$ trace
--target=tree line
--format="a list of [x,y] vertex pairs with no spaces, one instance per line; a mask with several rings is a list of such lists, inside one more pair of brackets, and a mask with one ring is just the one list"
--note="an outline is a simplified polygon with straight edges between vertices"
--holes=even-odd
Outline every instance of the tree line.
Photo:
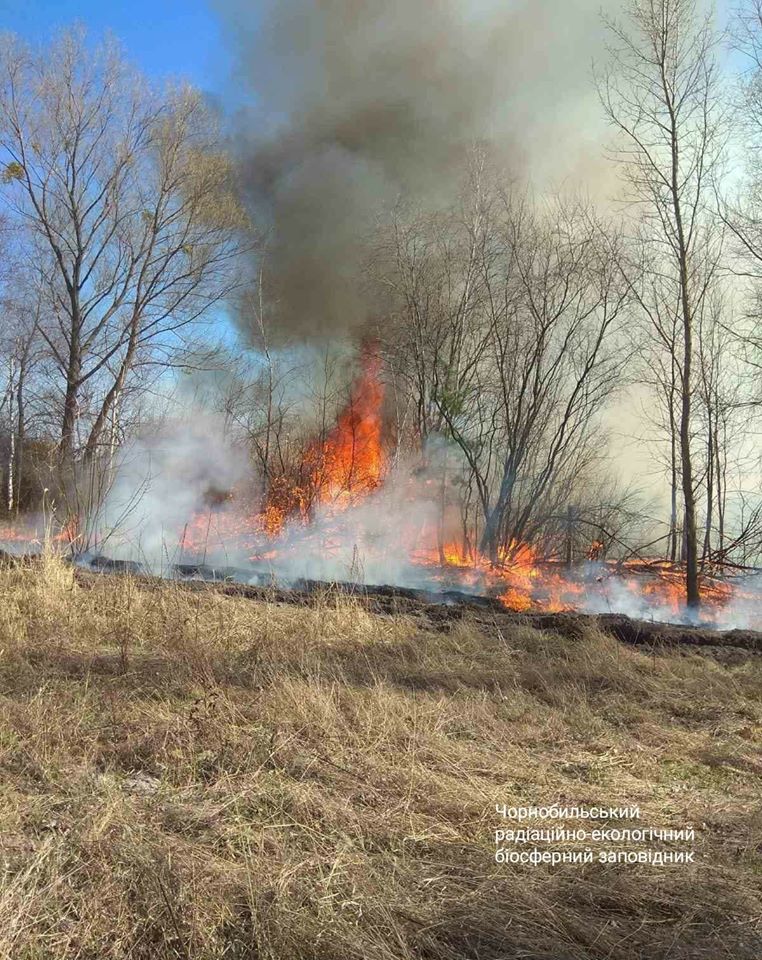
[[[687,604],[700,604],[700,574],[710,565],[756,565],[762,546],[762,501],[747,480],[759,471],[753,441],[757,412],[762,274],[762,0],[751,0],[724,36],[698,0],[632,0],[608,27],[610,49],[593,77],[610,130],[607,151],[621,178],[616,203],[600,204],[570,192],[536,191],[505,174],[488,143],[471,146],[457,191],[435,204],[415,196],[400,197],[362,237],[367,336],[384,359],[391,458],[436,456],[444,549],[445,514],[458,513],[463,548],[497,563],[527,541],[549,554],[565,549],[657,555],[685,563]],[[35,504],[44,483],[62,498],[79,497],[84,478],[99,476],[151,408],[157,383],[182,364],[220,363],[225,351],[211,349],[206,322],[222,309],[237,309],[258,347],[250,356],[229,358],[220,409],[255,463],[264,496],[298,472],[305,445],[330,429],[347,387],[341,366],[328,349],[298,400],[290,383],[302,374],[299,351],[277,345],[278,299],[268,277],[267,244],[237,187],[235,165],[212,112],[198,93],[184,86],[154,88],[130,67],[113,44],[91,45],[75,30],[38,52],[7,36],[0,47],[0,170],[3,213],[2,337],[5,501],[10,514]],[[609,437],[613,404],[642,404],[641,423],[667,482],[667,516],[618,478],[627,474],[626,459]],[[720,69],[729,49],[738,72]]]

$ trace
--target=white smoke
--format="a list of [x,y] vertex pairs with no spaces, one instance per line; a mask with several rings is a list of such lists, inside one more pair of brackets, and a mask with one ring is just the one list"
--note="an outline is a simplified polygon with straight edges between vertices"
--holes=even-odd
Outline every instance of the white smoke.
[[[426,471],[399,465],[378,489],[352,505],[323,504],[314,509],[308,523],[298,516],[288,520],[279,536],[271,540],[257,527],[255,511],[247,512],[241,499],[225,495],[251,485],[251,467],[242,449],[227,437],[221,419],[194,407],[183,420],[169,419],[123,452],[112,488],[97,518],[97,552],[111,560],[135,561],[156,574],[175,575],[177,564],[187,564],[186,572],[201,564],[252,583],[274,582],[286,587],[304,580],[410,587],[435,591],[449,587],[476,594],[488,592],[478,573],[456,568],[441,570],[431,552],[442,520],[436,495],[441,475],[441,450],[431,450]],[[738,584],[733,601],[721,608],[708,607],[694,615],[661,597],[646,574],[614,574],[604,563],[590,564],[570,581],[569,592],[561,590],[562,601],[588,614],[617,613],[652,621],[711,624],[724,628],[758,629],[760,624],[762,575]],[[188,529],[193,529],[192,547],[181,546]]]
[[103,505],[92,523],[96,530],[95,542],[98,550],[111,559],[136,561],[155,572],[164,572],[168,566],[182,559],[181,543],[186,525],[210,508],[210,499],[219,498],[247,477],[249,468],[244,454],[227,440],[222,420],[202,409],[190,408],[183,419],[169,419],[126,447],[120,456],[114,480]]
[[745,629],[758,630],[762,625],[762,575],[748,578],[736,578],[732,583],[733,595],[731,601],[723,605],[706,603],[696,611],[692,611],[681,603],[670,602],[660,597],[658,590],[647,589],[655,582],[646,574],[631,575],[609,572],[601,565],[589,589],[577,598],[576,608],[582,612],[592,614],[621,614],[640,620],[701,626],[709,625],[722,629]]
[[411,498],[408,481],[401,471],[386,482],[383,487],[359,503],[339,512],[330,505],[319,506],[308,528],[301,523],[288,524],[283,533],[267,550],[273,554],[262,566],[279,582],[291,582],[298,579],[353,582],[364,584],[424,587],[431,585],[431,578],[427,571],[413,560],[416,549],[430,542],[437,523],[436,506],[431,500],[420,497]]

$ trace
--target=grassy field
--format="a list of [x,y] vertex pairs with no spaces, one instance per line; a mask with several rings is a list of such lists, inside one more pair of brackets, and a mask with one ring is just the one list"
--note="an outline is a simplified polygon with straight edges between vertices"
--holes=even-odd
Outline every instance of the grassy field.
[[[409,619],[375,617],[350,600],[327,597],[308,608],[188,592],[176,584],[150,590],[123,576],[78,584],[71,569],[52,559],[36,567],[0,570],[0,855],[0,958],[41,958],[235,958],[239,960],[542,958],[758,960],[762,953],[760,698],[760,657],[726,667],[705,656],[627,648],[593,630],[575,641],[520,627],[507,632],[464,621],[439,631]],[[599,851],[633,849],[633,844],[589,843],[594,863],[531,866],[495,863],[494,830],[504,827],[495,805],[639,805],[642,827],[696,827],[695,864],[600,864]]]

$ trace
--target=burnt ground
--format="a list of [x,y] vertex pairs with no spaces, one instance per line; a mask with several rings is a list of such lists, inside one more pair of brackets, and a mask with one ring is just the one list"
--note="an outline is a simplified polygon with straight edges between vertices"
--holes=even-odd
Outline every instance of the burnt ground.
[[[313,606],[323,602],[332,595],[351,596],[368,611],[383,616],[409,616],[421,621],[429,629],[446,630],[465,618],[496,629],[524,625],[573,639],[579,637],[592,624],[623,643],[652,647],[682,647],[698,649],[719,659],[733,661],[762,652],[762,632],[741,629],[719,630],[711,625],[680,625],[632,618],[623,614],[602,614],[527,612],[511,612],[499,599],[451,590],[439,592],[387,585],[368,586],[350,583],[307,580],[296,581],[287,588],[276,585],[253,585],[236,581],[234,570],[213,570],[202,565],[187,564],[176,568],[177,582],[190,591],[212,590],[224,595],[247,598],[264,602]],[[142,583],[162,583],[161,578],[149,577],[138,572],[127,562],[101,561],[96,567],[100,574],[79,568],[76,575],[84,585],[89,578],[107,573],[126,572],[138,576]]]
[[[173,581],[188,591],[213,591],[219,594],[271,603],[307,606],[323,604],[333,595],[350,596],[369,612],[379,615],[412,617],[429,629],[445,631],[464,619],[498,630],[523,625],[573,639],[579,638],[588,627],[594,626],[623,643],[654,648],[692,648],[724,661],[735,662],[748,656],[762,654],[762,632],[743,629],[720,630],[709,624],[678,624],[632,618],[623,614],[550,613],[537,611],[512,612],[498,598],[471,594],[454,590],[434,591],[388,585],[362,585],[353,583],[299,580],[287,586],[263,583],[259,585],[241,582],[251,572],[231,567],[215,568],[205,564],[177,564],[173,569]],[[84,587],[105,576],[128,575],[135,577],[144,588],[158,587],[166,582],[164,578],[146,574],[138,563],[96,557],[86,566],[74,567],[78,582]],[[32,555],[14,555],[0,550],[0,565],[34,564],[39,559]]]

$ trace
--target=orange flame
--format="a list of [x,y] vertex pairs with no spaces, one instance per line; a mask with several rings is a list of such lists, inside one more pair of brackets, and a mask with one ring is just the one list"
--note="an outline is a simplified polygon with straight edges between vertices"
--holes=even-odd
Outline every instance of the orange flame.
[[380,361],[376,352],[367,348],[362,358],[362,369],[351,388],[349,402],[339,416],[336,426],[323,441],[312,445],[306,455],[306,462],[312,466],[310,479],[315,490],[317,501],[342,509],[357,503],[380,485],[383,469],[382,428],[381,410],[385,393],[380,378]]
[[[362,353],[360,370],[351,387],[349,399],[329,433],[307,446],[296,477],[284,475],[272,479],[265,498],[254,509],[231,509],[232,498],[219,492],[209,499],[209,507],[190,519],[179,538],[180,554],[201,558],[228,546],[256,561],[275,560],[290,546],[282,536],[288,524],[309,524],[314,507],[320,504],[324,521],[319,543],[311,548],[330,551],[341,538],[332,536],[331,517],[358,505],[379,488],[386,474],[382,414],[384,394],[379,353],[370,345]],[[615,582],[655,614],[678,616],[684,611],[684,574],[678,565],[631,562],[619,565],[601,560],[605,545],[597,539],[589,547],[588,560],[597,562],[587,577],[574,575],[559,562],[541,558],[535,545],[513,540],[499,550],[495,564],[458,536],[440,544],[441,531],[423,523],[420,529],[400,531],[400,543],[407,545],[410,562],[426,570],[426,581],[469,592],[490,594],[511,610],[560,612],[578,610],[595,591],[605,599],[606,586]],[[762,598],[726,581],[703,577],[701,619],[721,620],[723,609],[735,598],[749,600],[757,611],[762,605]],[[79,540],[76,521],[69,523],[55,539],[73,545]],[[32,541],[31,535],[10,527],[0,531],[0,540]],[[297,549],[310,549],[309,542],[299,536]]]

